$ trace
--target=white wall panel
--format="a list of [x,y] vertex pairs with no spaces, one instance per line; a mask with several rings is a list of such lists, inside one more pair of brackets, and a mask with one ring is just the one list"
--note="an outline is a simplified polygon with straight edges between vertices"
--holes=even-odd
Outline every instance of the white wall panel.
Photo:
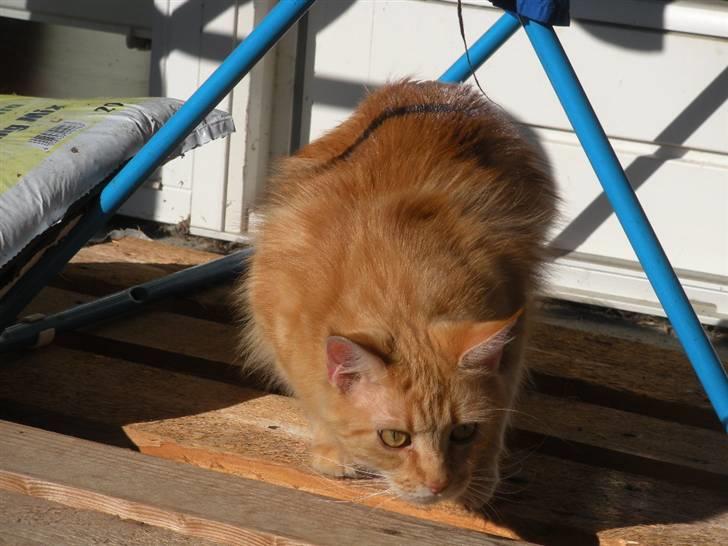
[[[728,320],[728,3],[717,0],[610,0],[572,0],[574,24],[556,30],[668,254],[706,322]],[[215,142],[169,164],[122,209],[127,213],[172,223],[191,217],[192,232],[228,239],[244,238],[249,212],[263,191],[270,156],[286,152],[291,142],[307,142],[345,119],[368,88],[402,77],[435,79],[463,52],[454,0],[318,0],[309,14],[305,33],[298,42],[294,33],[219,105],[233,114],[239,132],[227,141]],[[524,34],[520,31],[477,74],[487,93],[533,132],[548,156],[564,198],[561,222],[553,234],[556,250],[562,254],[552,268],[551,293],[564,297],[643,311],[660,313],[655,299]],[[273,0],[216,0],[153,0],[126,10],[121,0],[108,0],[105,10],[89,0],[64,3],[40,0],[31,13],[25,0],[0,0],[0,15],[66,24],[152,38],[151,92],[184,99],[191,95],[237,41],[242,40],[270,7]],[[465,28],[471,43],[501,15],[482,0],[464,0]],[[305,58],[295,60],[296,44],[305,44]],[[293,78],[300,69],[303,81]]]
[[[556,30],[665,248],[707,321],[714,322],[728,317],[728,40],[717,36],[728,36],[728,4],[716,2],[677,2],[668,9],[667,3],[619,0],[609,4],[613,13],[607,18],[602,2],[583,0],[575,3],[574,12],[587,18],[619,21],[620,26],[577,19],[571,27]],[[658,313],[657,302],[613,213],[523,32],[517,33],[477,74],[488,95],[533,131],[551,162],[564,200],[560,225],[553,234],[563,257],[554,265],[551,291],[563,297]],[[348,2],[321,0],[310,13],[307,74],[304,89],[304,142],[335,126],[349,114],[367,87],[405,76],[427,79],[437,78],[463,51],[454,1],[401,0]],[[470,42],[500,17],[500,11],[469,2],[464,7],[466,33]],[[663,32],[660,27],[678,29],[684,32]]]

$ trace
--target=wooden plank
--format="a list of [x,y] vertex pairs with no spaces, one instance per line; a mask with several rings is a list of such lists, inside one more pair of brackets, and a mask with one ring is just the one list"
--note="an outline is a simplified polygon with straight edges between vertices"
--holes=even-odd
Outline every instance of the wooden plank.
[[[543,323],[537,324],[534,339],[543,343],[532,342],[532,347],[550,353],[555,346],[566,351],[574,344],[576,353],[583,354],[586,345],[586,353],[593,358],[598,355],[588,353],[596,347],[600,348],[598,360],[609,367],[623,369],[628,372],[634,370],[637,375],[633,384],[641,385],[640,379],[645,375],[649,376],[655,366],[648,364],[646,368],[641,356],[644,347],[660,346],[664,351],[650,351],[650,356],[658,363],[656,368],[665,367],[676,368],[688,379],[692,379],[692,372],[677,341],[673,338],[631,328],[609,328],[610,334],[607,341],[601,336],[605,325],[587,316],[580,316],[571,320],[552,320],[548,311],[543,316]],[[169,272],[208,261],[219,256],[213,253],[130,238],[84,248],[78,254],[64,273],[64,278],[69,282],[73,282],[73,290],[91,290],[93,286],[106,285],[105,293],[156,278]],[[224,302],[226,294],[224,289],[210,294],[203,292],[189,297],[204,302],[206,307],[225,313],[229,311]],[[693,380],[690,384],[691,390],[701,393],[698,383]],[[599,373],[593,380],[600,382],[609,378]],[[684,376],[679,374],[672,385],[680,385]],[[700,403],[705,403],[705,396],[695,398]],[[550,342],[552,332],[556,336],[555,343]],[[728,348],[724,348],[724,353],[728,358]]]
[[[537,389],[548,393],[616,407],[717,430],[720,426],[687,360],[678,351],[538,322],[527,355]],[[130,317],[117,319],[87,330],[100,338],[139,345],[198,359],[233,365],[239,362],[235,349],[239,328],[233,323],[223,323],[164,311],[152,310]],[[26,314],[41,312],[54,312],[90,299],[89,295],[48,287],[27,309]],[[224,296],[217,294],[217,298],[230,296],[229,292]],[[104,351],[103,346],[93,349]],[[126,354],[124,358],[136,358]],[[185,336],[177,335],[184,330]]]
[[[91,418],[112,427],[122,427],[126,435],[142,452],[259,480],[467,528],[542,542],[550,537],[561,544],[569,534],[579,543],[596,534],[604,544],[630,539],[633,526],[671,523],[688,526],[681,532],[703,537],[704,528],[727,523],[728,507],[726,496],[726,445],[722,434],[578,403],[573,404],[539,394],[524,407],[539,419],[516,423],[522,430],[539,432],[546,443],[540,454],[518,451],[505,466],[505,474],[517,473],[505,483],[495,508],[504,519],[497,523],[447,505],[426,510],[379,496],[364,481],[340,482],[319,477],[308,468],[306,423],[291,399],[86,353],[56,348],[38,351],[0,369],[0,397],[76,418]],[[571,508],[568,517],[559,512],[559,497],[571,498],[576,494],[589,510]],[[568,451],[580,442],[598,446],[572,457]],[[618,457],[614,463],[603,459],[621,454],[632,454],[629,469]],[[654,475],[653,468],[668,461],[672,474]],[[513,495],[524,488],[528,495]],[[595,453],[602,458],[590,462]],[[636,436],[624,437],[625,431]]]
[[514,421],[515,428],[547,435],[567,441],[578,442],[633,455],[656,462],[662,462],[728,476],[728,443],[724,433],[670,422],[641,415],[546,395],[536,392],[528,392],[519,402]]
[[[676,342],[672,348],[612,335],[606,337],[600,334],[598,324],[592,332],[545,322],[536,323],[529,349],[528,360],[533,370],[545,379],[552,377],[566,378],[598,387],[598,389],[580,389],[581,385],[575,385],[575,389],[596,396],[601,392],[601,399],[620,398],[619,395],[636,395],[677,405],[677,411],[691,405],[694,425],[703,422],[707,426],[718,427],[718,422],[711,416],[712,410],[686,358]],[[105,244],[84,248],[63,273],[63,286],[98,295],[156,278],[185,266],[201,263],[219,256],[212,253],[135,239],[124,239]],[[229,286],[223,286],[189,295],[182,299],[196,304],[197,315],[230,322],[232,314],[230,304],[231,294]],[[635,411],[650,411],[650,404],[644,401],[635,404]]]
[[[174,373],[106,357],[58,348],[47,348],[15,360],[0,368],[0,416],[8,401],[25,404],[56,415],[87,420],[80,424],[80,435],[91,437],[98,432],[88,419],[114,427],[123,428],[125,434],[140,451],[217,469],[226,467],[214,454],[212,461],[204,458],[210,450],[225,460],[225,451],[252,450],[252,456],[244,456],[242,467],[254,469],[244,477],[264,479],[345,500],[368,496],[373,491],[365,485],[349,487],[316,475],[308,467],[306,445],[307,424],[296,408],[294,400],[222,383]],[[451,512],[417,508],[402,502],[396,504],[394,511],[437,521],[510,536],[508,530],[461,511],[451,516]],[[157,440],[144,435],[144,428],[136,432],[135,425],[150,422],[166,423],[182,437],[187,437],[195,454],[154,450]],[[288,439],[279,435],[294,430],[297,434]],[[280,481],[278,472],[287,477],[291,471],[293,478]],[[375,497],[369,504],[376,507],[382,501]],[[186,419],[181,422],[169,421],[179,417]],[[283,465],[292,465],[290,472]],[[259,434],[266,431],[279,434]],[[273,468],[273,474],[264,470]]]
[[431,523],[351,504],[332,503],[327,498],[291,489],[225,475],[140,454],[6,422],[0,422],[0,489],[27,494],[81,509],[90,509],[173,530],[183,534],[225,543],[264,544],[341,544],[356,543],[378,545],[413,543],[440,545],[445,543],[470,544],[506,544],[504,540],[490,537],[484,534]]
[[[159,372],[150,375],[148,367],[71,352],[44,354],[51,369],[21,377],[10,374],[11,385],[37,385],[39,396],[8,393],[11,410],[27,422],[53,422],[53,426],[82,429],[86,437],[104,437],[124,446],[111,429],[122,426],[128,440],[147,453],[359,503],[475,529],[554,544],[596,542],[622,545],[631,541],[652,544],[719,544],[726,531],[726,455],[724,439],[687,361],[677,349],[618,335],[606,335],[558,324],[537,324],[530,355],[537,393],[524,397],[521,411],[539,418],[519,417],[511,444],[519,449],[506,468],[507,473],[519,472],[506,482],[494,509],[502,516],[497,523],[446,507],[415,513],[409,505],[371,497],[372,489],[357,483],[331,482],[312,473],[307,466],[305,429],[286,408],[290,400],[264,397],[238,398],[241,390],[219,383]],[[215,378],[234,358],[234,327],[221,324],[229,314],[220,304],[227,288],[221,287],[214,297],[192,296],[195,307],[150,313],[132,320],[120,320],[62,341],[66,346],[124,356],[138,362]],[[173,261],[207,259],[204,253],[168,259],[165,248],[157,248],[153,267],[132,263],[146,259],[132,240],[119,258],[115,245],[102,245],[105,254],[90,270],[78,269],[70,278],[72,286],[88,281],[96,294],[120,287],[126,275],[147,280],[174,268]],[[90,371],[69,372],[67,367],[86,360],[103,371],[79,391]],[[37,305],[60,305],[85,296],[58,290]],[[189,343],[177,343],[179,331],[184,331]],[[192,317],[200,310],[213,321]],[[105,266],[106,260],[129,269]],[[185,406],[185,398],[196,399],[198,403]],[[98,400],[98,393],[110,394],[106,400]],[[282,455],[281,444],[291,449]]]
[[167,530],[93,511],[72,509],[61,504],[22,494],[5,491],[0,492],[0,545],[15,546],[45,546],[53,544],[72,544],[76,546],[92,546],[114,544],[132,544],[136,546],[157,546],[161,544],[172,546],[196,546],[213,545],[208,541],[183,535]]
[[[185,356],[233,365],[240,363],[236,354],[237,337],[239,330],[235,325],[200,319],[191,316],[163,311],[150,310],[128,317],[123,317],[82,330],[100,338],[134,344],[171,352]],[[26,314],[42,313],[49,314],[61,311],[78,304],[94,301],[95,297],[86,294],[50,287],[43,290],[40,296],[26,308]],[[184,332],[185,336],[180,336],[179,332]]]
[[[564,533],[577,537],[580,544],[590,535],[597,535],[605,545],[613,540],[620,544],[632,539],[631,530],[632,525],[687,523],[694,537],[701,537],[701,544],[719,544],[728,524],[728,499],[722,491],[707,491],[695,486],[677,485],[615,470],[521,450],[506,465],[507,476],[516,473],[504,483],[492,508],[499,524],[517,536],[538,542],[550,539],[565,542]],[[400,512],[408,509],[395,500],[377,498],[375,503],[365,497],[372,494],[371,488],[325,481],[311,473],[307,466],[306,439],[297,435],[286,419],[275,418],[284,411],[274,410],[279,400],[256,399],[257,404],[248,404],[244,416],[228,407],[229,417],[219,414],[136,424],[123,428],[141,451],[161,457],[190,462],[196,465],[327,495]],[[434,519],[445,516],[450,523],[472,528],[478,521],[469,520],[454,507],[448,506],[419,516]],[[205,430],[201,438],[189,439],[190,430]],[[286,455],[279,453],[281,445],[286,445]],[[560,528],[550,529],[557,521]],[[669,534],[669,526],[662,531]]]
[[[728,446],[721,432],[680,425],[657,419],[536,393],[529,393],[522,399],[516,419],[516,428],[573,442],[580,442],[648,459],[708,472],[705,479],[712,481],[711,474],[728,475]],[[21,402],[43,408],[46,401],[51,401],[49,410],[58,410],[56,399],[44,391],[64,392],[72,377],[74,388],[88,383],[95,392],[114,392],[114,385],[128,385],[129,366],[121,365],[100,377],[96,376],[110,361],[96,355],[57,350],[52,356],[55,363],[52,369],[43,370],[48,357],[39,355],[25,360],[14,372],[8,369],[5,384],[9,387],[4,394]],[[148,392],[144,385],[159,384],[161,389],[169,376],[146,367],[137,367],[136,375],[146,381],[138,393]],[[83,398],[94,403],[75,414],[79,417],[97,414],[96,399],[90,394]],[[33,392],[27,392],[19,401],[10,385],[18,384],[33,385]],[[229,395],[223,398],[213,384],[202,383],[201,393],[211,390],[220,402],[230,400]],[[181,397],[194,396],[194,386],[190,392],[184,390],[186,384],[195,385],[194,380],[179,379],[180,388],[184,393]],[[44,362],[36,369],[32,363],[38,362],[38,357]],[[154,339],[175,339],[171,331],[169,336]],[[648,470],[658,470],[655,466],[642,465]],[[176,323],[172,321],[167,324],[172,329]],[[695,475],[686,474],[691,479],[697,479]],[[155,327],[153,323],[148,325],[150,331]],[[207,409],[194,407],[197,412]],[[113,377],[112,385],[105,383]],[[139,419],[134,416],[126,416],[132,420]],[[123,399],[124,391],[118,395]]]
[[[533,453],[529,451],[516,453],[505,467],[506,475],[516,474],[501,487],[498,501],[494,506],[500,524],[517,536],[538,542],[551,538],[564,540],[563,532],[578,537],[577,543],[583,543],[585,536],[594,533],[606,544],[611,542],[600,534],[608,528],[611,538],[621,544],[631,539],[631,525],[693,521],[692,534],[703,539],[702,544],[720,544],[724,531],[721,526],[728,526],[728,499],[725,487],[710,492],[694,486],[676,485],[613,469]],[[312,476],[307,467],[306,438],[302,436],[285,398],[269,395],[243,407],[229,408],[214,415],[199,415],[194,418],[178,418],[160,422],[139,423],[125,427],[125,431],[142,451],[236,474],[311,491],[319,491],[331,496],[372,504],[363,497],[371,493],[371,489],[347,485],[346,491],[341,484],[322,483],[320,477]],[[470,527],[476,522],[469,521],[453,507],[442,507],[448,522]],[[380,507],[399,511],[407,508],[396,501],[379,499],[375,504]],[[718,522],[713,529],[704,532],[703,516],[710,522],[713,515]],[[203,438],[190,440],[189,429],[206,431]],[[234,423],[246,423],[245,433],[238,434]],[[279,455],[280,445],[287,445],[286,457]],[[548,530],[557,521],[561,529]],[[568,508],[564,509],[562,497],[568,499]]]
[[[117,411],[127,408],[134,413],[117,416],[104,413],[104,421],[122,424],[143,420],[150,410],[156,411],[178,404],[178,400],[160,399],[156,394],[156,388],[178,398],[187,415],[241,402],[246,390],[178,375],[97,355],[63,349],[50,349],[51,358],[46,351],[28,354],[12,366],[0,369],[0,396],[40,408],[67,413],[63,405],[62,393],[70,390],[68,397],[84,388],[84,395],[74,408],[75,416],[99,415],[99,404],[105,403],[93,394],[102,392],[118,400],[112,407]],[[723,433],[673,423],[640,415],[529,392],[521,400],[515,422],[516,428],[572,442],[577,442],[630,454],[653,461],[659,461],[717,475],[728,476],[728,446]],[[133,385],[136,395],[135,404],[123,404],[127,393]],[[15,390],[18,383],[27,386],[21,391]],[[166,412],[155,418],[162,419],[170,416]],[[196,400],[198,404],[189,403],[188,398]]]
[[[131,264],[144,265],[146,268],[134,270],[140,272],[137,282],[144,279],[149,280],[160,276],[160,272],[152,273],[153,268],[179,268],[206,262],[221,255],[199,250],[190,247],[173,245],[133,238],[124,238],[101,244],[84,247],[72,258],[71,263],[78,264]],[[128,281],[124,274],[119,276],[122,284]]]
[[[219,258],[219,254],[138,239],[128,238],[83,248],[74,257],[61,274],[51,281],[51,286],[67,289],[98,297],[118,291],[134,285],[153,280],[188,267]],[[152,305],[161,308],[170,309],[191,315],[195,314],[211,319],[229,322],[235,314],[230,305],[229,286],[217,286],[193,292]],[[32,305],[36,305],[46,296],[40,295]],[[28,309],[22,314],[30,314]]]
[[550,324],[537,323],[529,347],[529,364],[533,370],[547,374],[576,379],[596,384],[616,390],[642,394],[659,400],[687,404],[701,408],[710,409],[710,405],[687,359],[681,352],[612,336],[607,337],[596,331],[575,330]]

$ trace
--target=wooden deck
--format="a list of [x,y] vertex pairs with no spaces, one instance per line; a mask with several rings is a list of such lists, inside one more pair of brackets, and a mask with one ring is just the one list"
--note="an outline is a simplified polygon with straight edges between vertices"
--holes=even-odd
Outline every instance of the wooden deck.
[[[205,544],[217,542],[241,544],[506,544],[502,537],[543,544],[667,545],[728,543],[728,442],[680,349],[672,339],[653,330],[589,315],[569,316],[562,310],[545,311],[529,349],[532,379],[509,439],[511,453],[505,465],[506,478],[488,514],[471,514],[452,506],[420,508],[376,494],[365,481],[333,481],[317,475],[308,466],[306,452],[307,428],[294,400],[262,391],[253,379],[241,379],[235,366],[235,332],[227,302],[228,286],[156,305],[142,314],[57,338],[53,345],[31,352],[0,356],[0,488],[0,544],[80,544]],[[86,248],[28,311],[52,312],[214,257],[210,254],[132,239]]]

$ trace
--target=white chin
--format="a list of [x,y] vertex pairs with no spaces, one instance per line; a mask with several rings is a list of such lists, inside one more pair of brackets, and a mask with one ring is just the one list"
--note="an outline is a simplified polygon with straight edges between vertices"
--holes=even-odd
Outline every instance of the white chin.
[[408,501],[414,503],[422,505],[431,505],[446,499],[445,497],[438,495],[406,495],[404,498]]
[[453,490],[449,490],[444,493],[435,495],[427,493],[419,494],[402,494],[401,496],[410,502],[422,505],[431,505],[440,502],[451,500],[458,496],[457,491]]

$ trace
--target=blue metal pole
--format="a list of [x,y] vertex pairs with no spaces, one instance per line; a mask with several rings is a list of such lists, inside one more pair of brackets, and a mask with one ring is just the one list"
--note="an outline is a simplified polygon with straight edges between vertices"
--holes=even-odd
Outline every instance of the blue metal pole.
[[52,278],[61,271],[68,261],[108,220],[125,201],[168,156],[184,138],[247,73],[254,65],[307,10],[316,0],[280,0],[263,20],[228,57],[197,91],[191,96],[179,110],[116,175],[102,191],[97,203],[85,215],[59,246],[49,250],[43,257],[13,288],[0,302],[0,332],[14,321],[19,313]]
[[524,19],[523,26],[547,75],[630,242],[683,346],[688,357],[723,426],[728,432],[728,376],[705,333],[662,248],[624,172],[552,27]]
[[463,54],[438,80],[445,83],[459,83],[465,81],[476,70],[520,28],[521,23],[518,17],[510,12],[506,11],[469,49],[469,55]]
[[105,320],[140,310],[145,305],[164,298],[186,294],[191,291],[225,282],[229,282],[241,275],[247,267],[247,260],[254,250],[249,248],[215,260],[179,271],[162,278],[153,280],[66,310],[33,322],[15,324],[0,332],[0,353],[22,347],[34,347],[50,333],[49,343],[56,334],[88,326],[95,325]]

